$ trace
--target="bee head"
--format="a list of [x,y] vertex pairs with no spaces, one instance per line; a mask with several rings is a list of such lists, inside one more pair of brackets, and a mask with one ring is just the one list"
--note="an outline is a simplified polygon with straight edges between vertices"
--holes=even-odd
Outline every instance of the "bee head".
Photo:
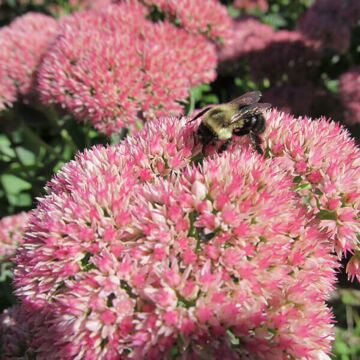
[[265,119],[263,115],[261,114],[257,114],[253,116],[246,119],[245,122],[245,126],[249,128],[252,132],[259,134],[265,131]]
[[205,146],[215,139],[216,137],[216,136],[211,129],[202,122],[202,124],[201,122],[197,131],[196,136],[200,143],[204,145]]

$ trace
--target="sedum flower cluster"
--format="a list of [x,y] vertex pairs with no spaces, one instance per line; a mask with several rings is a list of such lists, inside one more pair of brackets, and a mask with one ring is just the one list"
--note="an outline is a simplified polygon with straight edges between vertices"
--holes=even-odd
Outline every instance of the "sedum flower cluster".
[[36,13],[29,13],[14,20],[11,24],[0,29],[0,45],[1,49],[0,56],[0,111],[10,106],[20,98],[26,101],[33,94],[36,75],[37,70],[43,56],[56,35],[57,29],[57,21],[49,16]]
[[1,262],[10,258],[15,254],[16,249],[23,241],[23,237],[28,220],[29,214],[25,212],[15,215],[11,215],[0,219],[0,262]]
[[139,0],[150,8],[152,7],[163,13],[168,18],[174,22],[179,26],[190,32],[204,35],[210,39],[217,42],[226,42],[227,38],[230,34],[231,18],[228,13],[226,7],[216,0],[204,0],[200,2],[189,0]]
[[262,11],[262,12],[266,12],[267,11],[269,7],[268,0],[235,0],[234,5],[234,7],[241,9],[247,10],[258,9]]
[[262,23],[256,19],[252,17],[245,16],[233,21],[231,33],[228,41],[224,47],[218,51],[219,63],[219,72],[224,73],[233,72],[238,70],[239,66],[247,66],[252,79],[259,82],[266,78],[272,84],[281,84],[285,77],[287,82],[295,83],[299,84],[313,73],[315,67],[319,61],[319,53],[313,41],[308,40],[302,33],[296,31],[282,30],[276,31],[270,26]]
[[346,0],[342,1],[332,0],[316,0],[306,13],[301,18],[298,25],[299,30],[308,38],[316,42],[319,47],[323,49],[330,49],[344,54],[349,50],[351,39],[351,27],[355,26],[360,16],[360,3],[356,0]]
[[[31,348],[40,358],[133,359],[185,358],[268,359],[292,358],[301,359],[328,359],[333,337],[332,314],[325,302],[334,286],[338,260],[335,254],[353,253],[355,259],[358,250],[360,179],[359,150],[346,132],[338,125],[325,119],[294,118],[274,110],[266,113],[267,128],[263,136],[265,157],[255,153],[246,137],[236,138],[227,151],[206,156],[195,135],[199,123],[189,122],[188,118],[165,117],[146,124],[145,128],[119,146],[97,147],[86,151],[64,167],[48,184],[47,193],[31,216],[28,231],[16,257],[15,288],[30,321],[45,316],[46,322],[36,324],[36,339]],[[357,264],[353,259],[348,269],[349,276],[360,276]]]
[[214,46],[203,36],[189,33],[167,22],[154,23],[146,19],[147,8],[137,2],[127,2],[106,6],[99,11],[93,10],[75,13],[61,22],[61,34],[45,57],[39,71],[39,90],[43,103],[56,103],[71,113],[80,121],[90,120],[98,130],[109,135],[124,128],[135,129],[140,121],[169,113],[178,114],[183,111],[179,101],[185,101],[192,86],[215,79],[215,69],[217,60]]
[[354,67],[342,74],[339,80],[340,95],[345,112],[345,120],[348,125],[360,124],[360,66]]

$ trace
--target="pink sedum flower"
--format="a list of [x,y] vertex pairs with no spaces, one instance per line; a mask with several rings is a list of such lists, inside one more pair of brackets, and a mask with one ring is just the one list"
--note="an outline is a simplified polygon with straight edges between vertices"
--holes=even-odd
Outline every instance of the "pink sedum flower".
[[334,249],[339,256],[359,250],[357,235],[360,231],[360,196],[358,179],[360,175],[360,151],[347,131],[338,124],[322,118],[315,121],[307,117],[297,118],[274,110],[268,113],[267,120],[267,127],[263,135],[265,152],[270,161],[287,170],[293,178],[294,188],[297,193],[302,204],[307,211],[307,217],[312,221],[317,222],[319,230],[325,231]]
[[243,17],[232,22],[231,32],[225,45],[218,52],[220,71],[223,72],[228,72],[237,68],[240,59],[246,60],[251,53],[259,52],[264,50],[268,43],[274,35],[275,31],[270,25],[263,24],[254,18],[250,17]]
[[349,280],[353,281],[355,276],[360,283],[360,252],[358,251],[356,251],[354,256],[352,256],[350,260],[347,264],[346,269],[347,275],[348,273]]
[[251,10],[255,8],[259,9],[263,12],[266,12],[268,9],[268,1],[266,0],[237,0],[234,2],[234,6],[237,8],[243,9],[246,10]]
[[142,0],[143,3],[149,6],[154,6],[166,14],[171,18],[173,17],[179,24],[183,28],[190,32],[204,35],[213,40],[218,41],[226,41],[229,34],[229,30],[231,26],[231,18],[227,12],[227,8],[217,0],[205,0],[200,2],[189,0],[163,0],[159,1],[149,0]]
[[28,213],[24,212],[18,214],[5,217],[0,220],[0,261],[8,259],[14,255],[16,250],[19,245],[23,243],[23,238],[25,230],[29,217]]
[[302,17],[299,22],[298,27],[301,32],[310,39],[315,40],[320,48],[334,50],[342,54],[346,53],[350,45],[351,37],[351,27],[355,25],[360,16],[360,3],[356,0],[341,1],[333,0],[317,0]]
[[[246,137],[222,154],[206,157],[197,163],[201,149],[193,137],[199,123],[189,123],[187,118],[163,118],[146,124],[145,128],[116,147],[97,147],[86,151],[64,167],[48,185],[46,196],[40,200],[30,222],[24,244],[18,252],[15,285],[24,307],[35,314],[52,314],[37,336],[52,347],[41,346],[35,350],[40,357],[101,359],[136,358],[160,359],[178,353],[192,359],[225,357],[229,359],[245,358],[274,359],[290,356],[299,359],[327,358],[333,335],[332,316],[325,302],[333,288],[338,262],[332,251],[335,243],[346,244],[340,251],[357,247],[348,229],[357,231],[358,223],[354,219],[358,203],[356,192],[357,149],[341,128],[324,121],[295,120],[288,115],[273,111],[267,113],[268,127],[264,136],[265,158],[248,149]],[[339,221],[328,220],[336,212]]]
[[317,65],[319,60],[319,53],[314,43],[303,36],[300,32],[284,30],[276,31],[269,25],[263,24],[254,18],[246,16],[235,21],[233,21],[232,32],[226,45],[218,51],[219,63],[219,72],[224,73],[231,73],[238,70],[243,65],[249,65],[252,78],[259,83],[265,78],[269,79],[271,83],[278,83],[283,80],[284,76],[291,80],[302,81],[310,74]]
[[360,123],[360,67],[355,67],[342,74],[339,80],[340,95],[345,111],[345,120],[348,125],[354,125]]
[[186,99],[191,86],[212,80],[215,76],[216,57],[214,47],[202,37],[190,34],[167,23],[155,24],[145,19],[147,9],[139,3],[131,2],[109,6],[98,12],[92,11],[77,13],[63,21],[63,29],[62,34],[44,59],[39,76],[39,90],[44,103],[57,103],[69,111],[80,121],[90,120],[97,129],[109,135],[125,127],[134,130],[138,122],[168,113],[178,114],[183,111],[179,101]]
[[36,352],[39,347],[47,344],[42,344],[41,333],[37,332],[44,324],[49,317],[49,314],[46,316],[37,312],[34,308],[30,311],[23,306],[17,305],[5,310],[0,316],[0,352],[3,359],[26,359],[36,357]]
[[0,33],[0,45],[1,49],[0,58],[0,110],[10,106],[19,98],[26,100],[34,93],[34,80],[39,65],[43,57],[49,46],[54,39],[57,32],[57,24],[56,20],[48,16],[36,13],[27,13],[27,14],[17,18],[8,26],[1,28]]
[[24,310],[19,306],[15,306],[5,310],[0,316],[0,351],[2,358],[7,359],[11,359],[23,357],[27,352],[29,345],[27,340],[28,340],[29,331],[27,321]]
[[250,60],[252,77],[257,81],[267,78],[272,82],[279,81],[285,76],[292,81],[302,81],[311,75],[316,68],[319,62],[319,53],[314,43],[310,41],[299,32],[297,31],[279,30],[272,35],[263,51],[255,52],[250,55]]
[[310,82],[305,82],[301,84],[285,84],[278,86],[270,87],[264,94],[264,101],[272,104],[273,106],[286,112],[298,115],[303,115],[311,113],[311,107],[314,100],[314,95],[317,89],[315,85]]

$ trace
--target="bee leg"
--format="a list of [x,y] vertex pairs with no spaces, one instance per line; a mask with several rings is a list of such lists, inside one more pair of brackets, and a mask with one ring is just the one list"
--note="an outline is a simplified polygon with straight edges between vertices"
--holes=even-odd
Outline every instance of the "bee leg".
[[226,150],[228,147],[231,141],[231,139],[229,139],[225,141],[220,147],[218,151],[219,154]]
[[263,155],[263,151],[261,147],[262,141],[261,137],[258,134],[253,132],[254,131],[250,131],[250,139],[253,146],[256,151],[261,155]]

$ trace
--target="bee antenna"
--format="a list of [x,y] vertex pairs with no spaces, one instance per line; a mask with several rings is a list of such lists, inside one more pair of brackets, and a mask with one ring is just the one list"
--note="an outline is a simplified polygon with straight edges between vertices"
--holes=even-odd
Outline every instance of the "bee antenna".
[[196,115],[196,116],[189,121],[189,123],[194,121],[203,115],[213,107],[215,105],[211,105],[207,107],[202,110],[197,114]]

